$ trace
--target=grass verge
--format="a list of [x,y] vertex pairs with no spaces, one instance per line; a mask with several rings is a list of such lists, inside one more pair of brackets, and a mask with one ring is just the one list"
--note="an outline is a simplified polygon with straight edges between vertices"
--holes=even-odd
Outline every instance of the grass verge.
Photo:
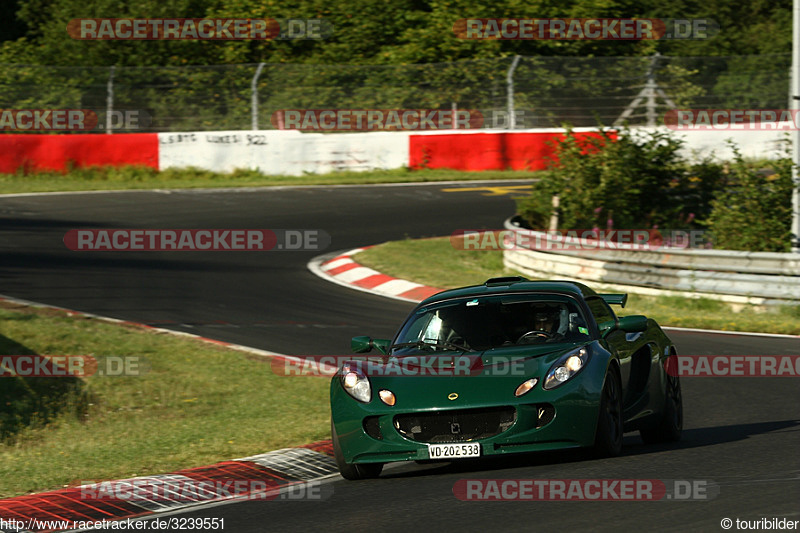
[[267,175],[255,170],[240,169],[229,173],[220,173],[196,168],[156,170],[148,167],[128,166],[124,167],[103,167],[74,169],[66,173],[54,172],[0,174],[0,193],[20,193],[66,191],[204,188],[316,185],[363,184],[410,182],[492,180],[530,179],[537,173],[526,171],[497,171],[471,172],[442,169],[411,170],[406,168],[363,172],[342,171],[325,174],[309,174],[302,176],[289,176]]
[[67,378],[0,377],[0,428],[5,435],[0,445],[0,498],[75,485],[83,481],[113,479],[160,473],[232,459],[329,438],[328,379],[311,377],[282,377],[274,374],[267,359],[193,340],[85,318],[70,317],[59,311],[0,306],[0,355],[43,354],[144,357],[150,370],[140,377],[88,377],[72,389],[53,391],[52,384]]
[[[358,254],[355,261],[389,275],[444,289],[479,284],[491,277],[519,274],[503,268],[502,251],[477,251],[457,250],[451,246],[449,237],[431,239],[394,241],[376,246]],[[763,312],[747,308],[736,312],[726,303],[706,298],[695,299],[670,296],[651,297],[631,294],[623,314],[643,314],[654,319],[663,326],[670,326],[713,329],[728,331],[743,331],[790,334],[800,334],[800,306],[783,306]]]

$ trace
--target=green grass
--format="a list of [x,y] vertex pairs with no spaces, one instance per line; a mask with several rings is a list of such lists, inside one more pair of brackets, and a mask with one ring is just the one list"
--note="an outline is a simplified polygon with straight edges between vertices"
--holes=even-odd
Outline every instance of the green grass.
[[281,176],[264,174],[258,171],[241,169],[228,173],[220,173],[196,168],[156,170],[148,167],[127,166],[123,167],[103,167],[83,169],[74,169],[67,173],[55,172],[0,174],[0,193],[15,193],[104,190],[242,187],[317,185],[362,184],[409,182],[530,179],[536,173],[524,171],[500,171],[468,172],[445,169],[411,170],[406,168],[363,172],[346,171],[323,174],[309,174],[302,176]]
[[[475,251],[457,250],[452,246],[448,237],[431,239],[394,241],[376,246],[358,254],[355,258],[359,263],[389,275],[444,289],[483,283],[489,277],[520,274],[503,268],[502,251]],[[730,304],[706,298],[686,298],[670,296],[651,297],[631,294],[621,315],[644,314],[654,319],[663,326],[671,326],[725,330],[794,334],[800,334],[800,306],[783,306],[763,311],[746,308],[736,311]]]
[[316,377],[286,377],[273,374],[269,360],[190,339],[155,333],[139,328],[110,324],[91,319],[70,317],[57,312],[14,307],[0,309],[0,355],[45,354],[145,357],[152,370],[139,377],[90,377],[54,390],[53,383],[66,382],[66,378],[0,377],[3,403],[0,416],[5,436],[0,445],[0,498],[74,485],[84,481],[110,479],[161,473],[217,462],[329,438],[328,379]]

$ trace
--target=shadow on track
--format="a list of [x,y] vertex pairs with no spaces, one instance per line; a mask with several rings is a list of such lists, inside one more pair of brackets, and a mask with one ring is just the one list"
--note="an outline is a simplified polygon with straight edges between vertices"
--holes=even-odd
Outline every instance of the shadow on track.
[[[499,470],[524,467],[577,463],[596,460],[589,449],[570,449],[554,451],[520,454],[498,457],[486,457],[478,459],[470,459],[453,462],[418,462],[419,469],[394,473],[381,474],[381,479],[406,478],[461,473]],[[774,421],[690,429],[683,431],[682,441],[676,443],[645,445],[638,436],[632,433],[626,436],[621,457],[629,457],[671,451],[676,451],[715,445],[743,440],[756,435],[800,427],[800,420]]]

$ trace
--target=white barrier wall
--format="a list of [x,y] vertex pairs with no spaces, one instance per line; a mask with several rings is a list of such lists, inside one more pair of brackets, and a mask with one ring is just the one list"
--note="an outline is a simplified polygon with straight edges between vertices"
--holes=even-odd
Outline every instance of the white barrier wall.
[[785,153],[783,148],[788,130],[715,130],[710,131],[694,130],[675,131],[664,127],[658,128],[637,128],[633,131],[641,131],[645,132],[655,130],[671,133],[685,141],[685,146],[681,153],[684,157],[691,158],[694,153],[700,156],[715,154],[716,159],[729,160],[733,159],[733,152],[728,144],[729,139],[735,143],[743,156],[750,158],[761,158],[776,159],[782,157]]
[[[159,133],[159,168],[195,167],[221,172],[229,172],[237,168],[256,169],[267,174],[300,176],[306,173],[323,173],[342,170],[358,171],[407,167],[410,159],[409,149],[411,136],[430,135],[460,135],[468,148],[471,144],[470,135],[509,134],[509,130],[448,130],[425,132],[310,133],[302,133],[296,130],[223,131],[213,132]],[[733,154],[726,139],[732,139],[746,157],[774,158],[779,156],[778,148],[787,133],[779,130],[753,131],[719,130],[715,131],[683,131],[671,132],[686,140],[684,155],[709,155],[713,152],[718,159],[730,159]],[[564,130],[549,128],[547,129],[517,130],[513,133],[556,133]],[[635,132],[651,132],[653,128],[637,128]],[[591,128],[579,128],[574,131],[591,131]],[[661,126],[658,131],[671,131]]]
[[408,167],[409,141],[409,132],[378,132],[343,134],[302,133],[294,130],[261,130],[257,131],[237,131],[170,133],[159,133],[159,169],[187,167],[191,166],[219,172],[229,172],[238,168],[259,170],[264,173],[297,176],[307,173],[325,173],[340,170],[353,170],[357,171]]

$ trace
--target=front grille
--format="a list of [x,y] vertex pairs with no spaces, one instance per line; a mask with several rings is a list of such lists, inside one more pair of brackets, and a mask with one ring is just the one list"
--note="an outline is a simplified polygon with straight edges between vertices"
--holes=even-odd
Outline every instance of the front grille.
[[372,416],[370,417],[366,417],[363,422],[363,426],[366,433],[371,437],[380,440],[384,439],[383,438],[379,423],[380,416]]
[[516,420],[516,409],[512,407],[494,407],[489,408],[439,411],[423,413],[398,415],[394,417],[394,425],[400,434],[409,439],[421,442],[435,443],[472,441],[491,437],[499,434],[509,429]]
[[537,420],[535,426],[536,428],[540,428],[549,423],[555,418],[555,410],[553,406],[549,404],[539,404],[535,406],[537,410]]

